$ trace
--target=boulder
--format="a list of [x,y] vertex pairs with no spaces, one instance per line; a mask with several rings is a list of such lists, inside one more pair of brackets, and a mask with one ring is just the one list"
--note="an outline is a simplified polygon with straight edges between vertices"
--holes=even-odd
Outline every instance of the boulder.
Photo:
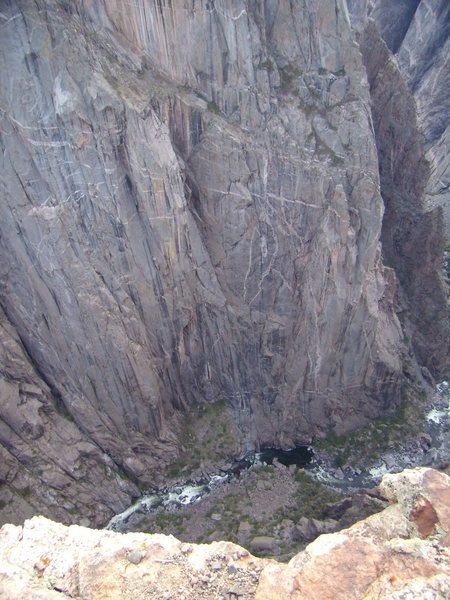
[[[442,600],[450,596],[449,536],[450,532],[450,477],[431,469],[422,468],[384,477],[380,487],[391,503],[388,507],[341,532],[322,535],[284,565],[269,559],[255,558],[246,550],[228,541],[197,545],[180,542],[170,535],[135,533],[124,534],[75,526],[68,527],[41,517],[34,517],[22,526],[4,525],[0,530],[0,597],[4,600],[62,600],[71,596],[93,600],[168,600],[172,598],[192,600],[353,600]],[[275,546],[274,538],[259,535],[251,540],[258,551],[271,552]]]
[[256,552],[267,552],[269,553],[275,551],[277,544],[275,538],[270,536],[255,536],[249,543],[249,548]]
[[314,519],[309,519],[305,517],[301,517],[296,523],[292,531],[292,539],[300,541],[309,541],[314,539],[318,536],[318,531],[314,523]]

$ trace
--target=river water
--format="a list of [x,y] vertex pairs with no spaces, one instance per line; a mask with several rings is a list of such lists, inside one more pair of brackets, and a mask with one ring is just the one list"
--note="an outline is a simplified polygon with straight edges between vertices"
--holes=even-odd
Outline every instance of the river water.
[[362,488],[370,488],[378,485],[383,475],[387,473],[399,472],[406,468],[412,468],[418,466],[432,466],[450,462],[450,383],[446,380],[437,385],[434,401],[428,411],[424,416],[423,430],[418,439],[405,440],[399,450],[389,449],[365,468],[361,469],[356,467],[334,468],[328,463],[314,456],[307,468],[310,473],[315,479],[336,489],[343,491]]
[[450,459],[450,416],[449,412],[450,384],[446,380],[438,385],[435,401],[431,409],[425,416],[424,432],[428,447],[425,451],[419,444],[408,444],[400,451],[389,450],[365,470],[350,467],[343,469],[332,468],[316,458],[312,447],[302,446],[289,450],[271,448],[248,454],[241,459],[233,462],[221,472],[195,480],[189,480],[184,483],[165,487],[151,494],[144,495],[123,512],[116,515],[107,524],[106,529],[119,530],[134,513],[149,513],[161,509],[169,509],[198,502],[216,488],[238,476],[241,472],[254,466],[272,464],[275,459],[286,466],[295,465],[301,468],[306,468],[315,479],[342,491],[358,488],[372,487],[378,484],[382,476],[388,472],[397,472],[409,467],[436,464]]
[[185,483],[165,487],[154,493],[145,495],[140,498],[132,505],[124,511],[114,516],[107,525],[105,529],[119,530],[135,512],[149,513],[161,508],[167,508],[191,504],[199,501],[220,485],[235,478],[243,471],[253,466],[272,464],[275,459],[286,466],[295,465],[302,468],[307,466],[313,455],[312,448],[305,446],[301,446],[290,450],[286,450],[270,448],[248,454],[240,460],[233,461],[223,472],[199,479],[195,481],[190,480]]

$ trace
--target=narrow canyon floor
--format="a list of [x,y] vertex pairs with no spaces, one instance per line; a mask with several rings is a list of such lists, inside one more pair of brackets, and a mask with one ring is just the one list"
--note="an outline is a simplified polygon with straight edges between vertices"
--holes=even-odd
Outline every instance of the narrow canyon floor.
[[170,510],[149,514],[135,513],[124,527],[124,531],[162,532],[173,535],[182,541],[199,543],[225,540],[238,543],[251,550],[255,555],[275,558],[281,561],[288,560],[309,542],[320,534],[334,532],[384,508],[385,504],[372,493],[358,492],[351,499],[314,480],[307,472],[294,466],[286,467],[276,460],[274,465],[256,466],[242,473],[239,478],[216,489],[207,497],[196,503]]
[[[199,501],[184,505],[173,505],[148,513],[138,510],[118,527],[119,531],[172,534],[183,542],[208,543],[213,541],[226,540],[240,544],[257,556],[274,558],[279,561],[286,561],[321,534],[339,531],[385,508],[386,504],[380,497],[376,484],[383,473],[417,465],[432,464],[448,472],[450,418],[448,413],[449,385],[445,382],[437,387],[434,402],[422,406],[420,389],[407,388],[400,408],[387,418],[378,420],[346,436],[338,437],[331,435],[318,444],[313,462],[305,469],[295,465],[285,466],[275,458],[272,465],[256,464],[226,482],[220,484]],[[211,428],[214,420],[200,421],[202,435]],[[190,464],[186,454],[182,462],[185,478]],[[216,426],[220,420],[215,412]],[[190,434],[196,439],[193,429]],[[197,465],[198,457],[192,464]]]

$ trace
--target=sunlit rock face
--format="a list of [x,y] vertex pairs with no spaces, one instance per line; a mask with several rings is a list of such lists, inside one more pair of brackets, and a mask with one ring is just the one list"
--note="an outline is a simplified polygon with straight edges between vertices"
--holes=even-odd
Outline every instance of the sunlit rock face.
[[[393,308],[397,276],[382,262],[380,240],[384,206],[380,193],[377,149],[373,130],[367,74],[344,2],[248,1],[75,2],[18,0],[4,3],[1,24],[1,109],[0,298],[6,327],[20,348],[22,369],[2,369],[2,391],[33,415],[32,423],[1,405],[0,440],[9,453],[8,487],[25,491],[53,465],[67,442],[74,460],[63,467],[67,482],[51,483],[42,505],[57,505],[64,497],[75,512],[88,504],[93,521],[102,521],[91,501],[99,502],[102,516],[123,507],[137,491],[126,477],[147,486],[158,480],[162,466],[176,458],[182,434],[182,416],[192,403],[225,400],[239,434],[235,453],[264,444],[288,447],[308,441],[333,426],[339,434],[383,413],[399,401],[404,346],[402,329]],[[88,469],[98,466],[95,479],[112,494],[75,494]],[[31,399],[20,386],[30,380],[39,390]],[[55,427],[61,434],[61,451],[51,438]],[[91,443],[87,462],[79,444]]]

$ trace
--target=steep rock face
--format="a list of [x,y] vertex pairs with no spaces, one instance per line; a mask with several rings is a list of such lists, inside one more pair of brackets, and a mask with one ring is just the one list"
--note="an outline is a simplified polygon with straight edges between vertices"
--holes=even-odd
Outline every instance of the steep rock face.
[[403,319],[420,364],[425,365],[433,374],[442,375],[448,366],[448,312],[442,274],[442,263],[444,228],[440,209],[436,208],[429,213],[424,210],[424,191],[429,175],[429,165],[425,158],[423,144],[417,125],[415,103],[392,56],[380,36],[374,23],[370,23],[361,35],[360,44],[367,70],[371,91],[373,120],[379,158],[381,192],[386,206],[383,223],[382,240],[384,259],[395,271],[401,286],[400,303],[407,317]]
[[1,362],[0,391],[2,406],[0,418],[0,479],[2,483],[1,505],[3,520],[20,523],[24,518],[42,511],[42,503],[46,513],[59,520],[67,521],[70,514],[82,512],[86,523],[98,524],[104,522],[112,511],[117,511],[128,504],[131,498],[139,493],[136,487],[115,475],[114,462],[79,430],[62,407],[55,404],[50,391],[32,366],[25,350],[5,315],[0,310],[0,358]]
[[450,479],[431,469],[418,469],[384,477],[380,490],[392,502],[388,508],[338,533],[322,535],[286,564],[254,557],[242,548],[229,542],[215,542],[210,545],[197,545],[180,542],[171,536],[134,533],[120,534],[75,526],[67,527],[36,516],[21,527],[5,525],[0,529],[0,593],[4,600],[26,597],[31,600],[55,600],[64,598],[83,597],[95,600],[158,600],[174,598],[181,600],[217,599],[268,600],[383,600],[417,599],[442,600],[450,594],[450,570],[448,562]]
[[[408,31],[421,0],[397,0],[393,3],[388,0],[346,0],[351,18],[354,23],[363,23],[368,16],[376,22],[378,26],[383,38],[391,52],[395,54],[399,49]],[[423,44],[418,44],[419,47]]]
[[[28,369],[51,402],[73,418],[79,440],[89,439],[96,449],[91,459],[100,463],[104,454],[136,481],[149,485],[157,481],[162,466],[176,457],[184,413],[193,402],[225,400],[241,433],[238,452],[264,443],[288,447],[306,441],[332,427],[341,433],[383,413],[399,400],[403,348],[402,332],[393,308],[396,276],[382,264],[379,243],[383,212],[365,69],[347,17],[345,4],[338,2],[173,1],[124,3],[10,0],[2,11],[1,172],[0,302],[26,353]],[[50,462],[52,452],[39,449]],[[76,479],[72,466],[67,475]]]
[[424,139],[427,159],[432,167],[425,191],[425,199],[430,209],[439,206],[444,208],[446,233],[448,239],[450,232],[450,164],[448,150],[450,139],[450,98],[448,91],[450,84],[450,6],[446,0],[401,0],[393,3],[388,0],[348,0],[349,9],[353,22],[361,26],[368,15],[374,20],[387,46],[396,56],[400,70],[414,97],[418,116],[420,129]]
[[444,210],[447,238],[450,237],[450,162],[448,149],[450,145],[450,98],[448,91],[450,84],[450,6],[443,0],[436,2],[422,0],[419,5],[403,42],[398,52],[398,62],[408,84],[413,92],[416,103],[420,127],[425,139],[426,154],[431,166],[431,174],[425,190],[427,203],[431,207],[442,206]]

